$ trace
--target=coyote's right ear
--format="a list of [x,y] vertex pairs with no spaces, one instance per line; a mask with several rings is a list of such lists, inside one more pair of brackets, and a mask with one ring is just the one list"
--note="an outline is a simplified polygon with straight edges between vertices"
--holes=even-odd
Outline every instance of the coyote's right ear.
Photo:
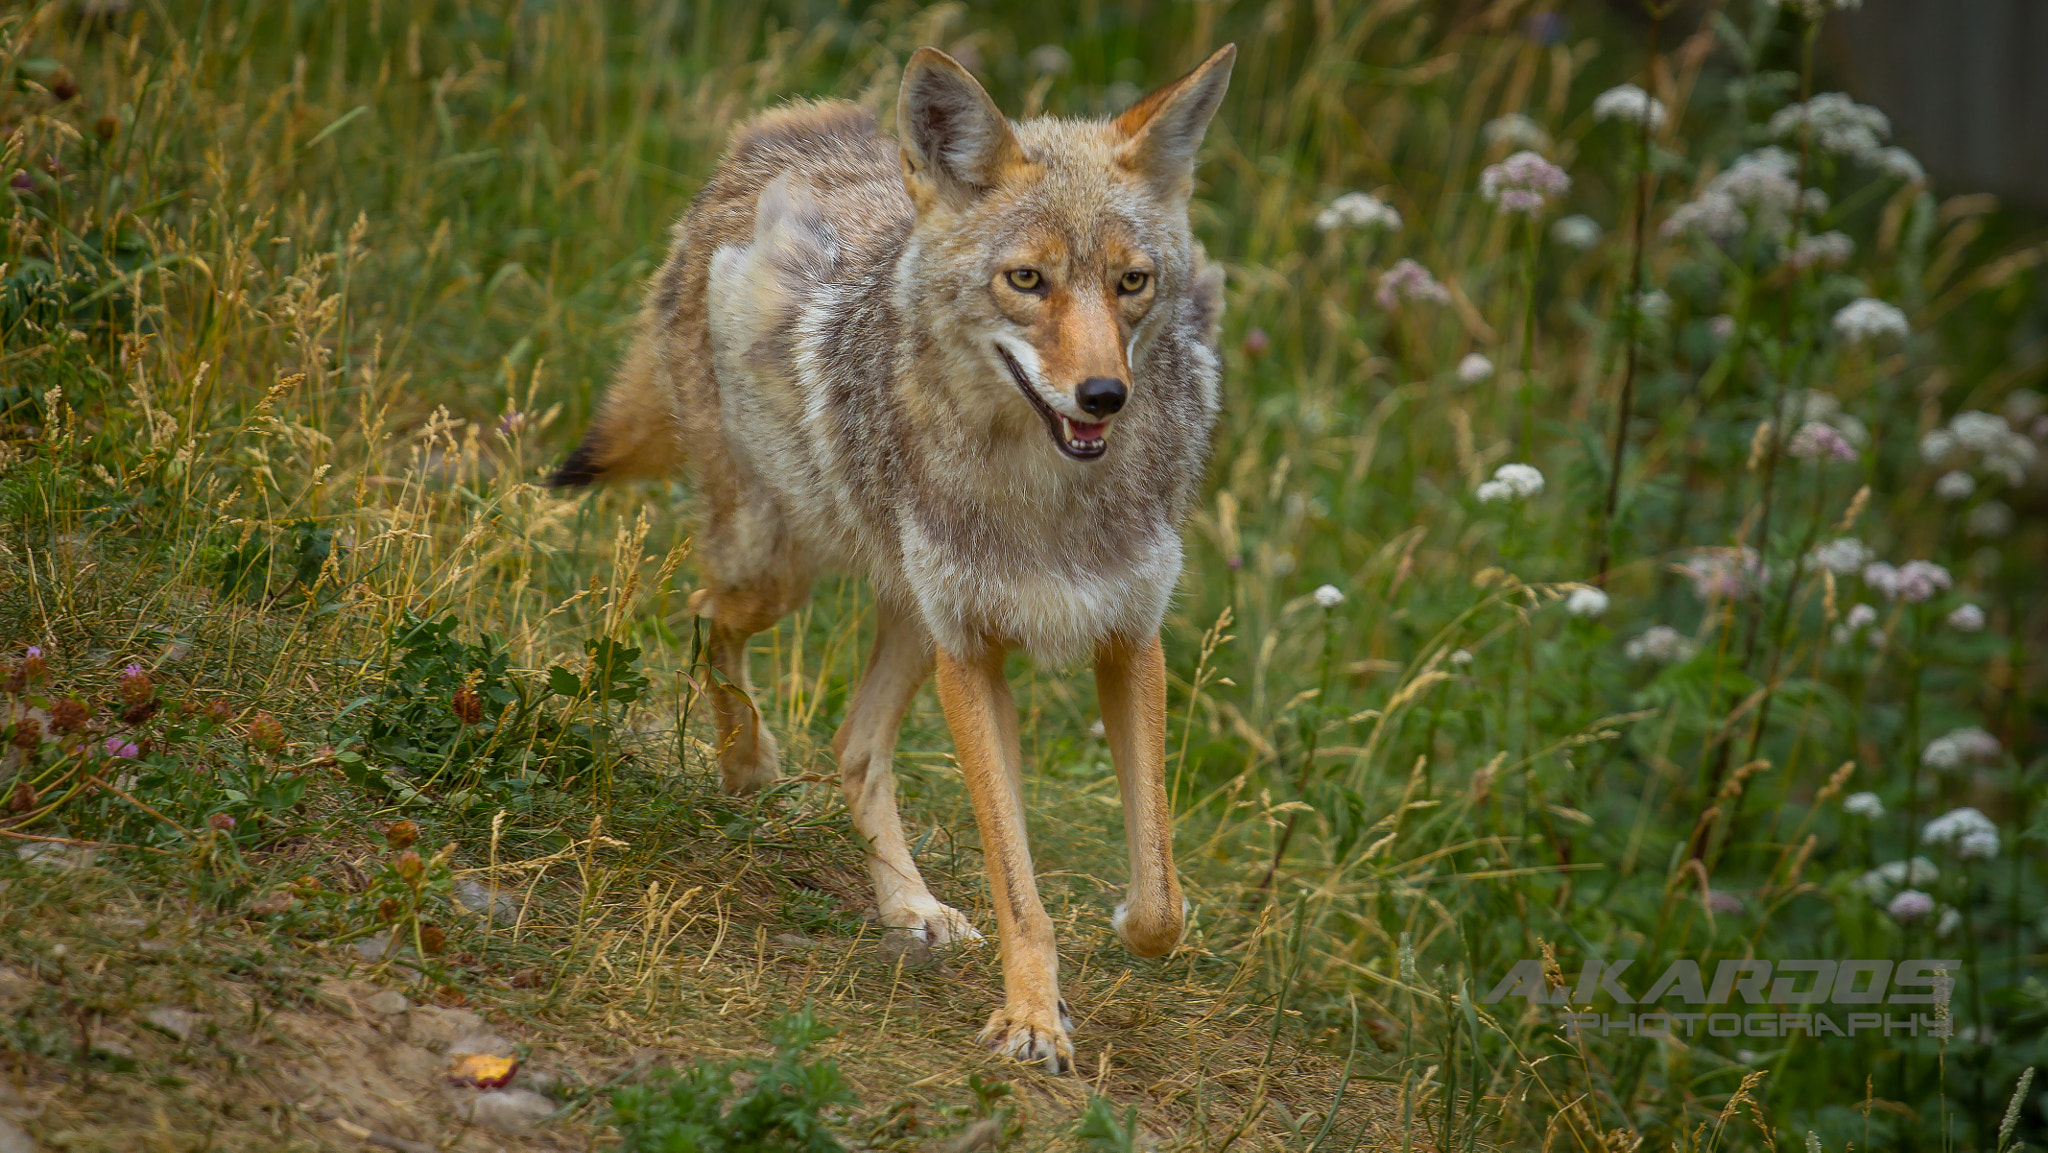
[[935,197],[959,203],[973,198],[1000,183],[1007,171],[1023,163],[1023,154],[1008,121],[978,82],[958,62],[933,47],[918,48],[906,67],[898,103],[898,122],[906,185],[920,211]]

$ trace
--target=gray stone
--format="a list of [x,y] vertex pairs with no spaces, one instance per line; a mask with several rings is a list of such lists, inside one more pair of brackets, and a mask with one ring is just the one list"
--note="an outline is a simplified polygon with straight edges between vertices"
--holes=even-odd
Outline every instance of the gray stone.
[[39,1153],[39,1147],[36,1141],[13,1122],[0,1116],[0,1153]]
[[142,1017],[145,1022],[182,1042],[190,1040],[193,1033],[205,1023],[206,1018],[194,1011],[168,1006],[160,1006],[147,1011]]
[[471,879],[465,879],[455,884],[453,898],[458,907],[469,913],[483,918],[493,925],[508,925],[517,922],[520,902],[510,891]]
[[511,1088],[478,1092],[458,1102],[457,1113],[463,1120],[506,1133],[517,1133],[552,1115],[557,1107],[549,1098],[526,1089]]
[[410,1008],[410,1001],[402,994],[394,990],[382,990],[366,999],[364,1003],[366,1008],[378,1014],[389,1016],[405,1012]]

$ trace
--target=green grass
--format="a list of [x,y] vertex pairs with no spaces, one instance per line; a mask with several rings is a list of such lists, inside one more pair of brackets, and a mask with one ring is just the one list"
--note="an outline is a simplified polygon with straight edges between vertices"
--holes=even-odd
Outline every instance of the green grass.
[[[1740,1],[1702,32],[1575,7],[1554,44],[1540,4],[938,6],[680,3],[619,5],[169,5],[93,17],[54,4],[0,17],[0,210],[0,633],[9,663],[41,645],[47,677],[8,690],[6,726],[77,694],[100,725],[0,762],[10,844],[101,843],[89,868],[4,865],[0,961],[22,975],[0,1066],[49,1094],[72,1148],[191,1138],[211,1111],[295,1058],[256,1010],[234,1028],[251,1058],[195,1064],[121,1022],[176,991],[118,941],[139,910],[192,929],[177,971],[309,1020],[373,931],[445,948],[379,977],[475,1009],[569,1075],[557,1136],[594,1139],[606,1126],[606,1089],[665,1063],[765,1060],[775,1020],[812,1003],[858,1104],[827,1109],[849,1146],[906,1148],[989,1121],[1015,1148],[1128,1146],[1127,1105],[1167,1148],[1655,1148],[1994,1148],[2004,1101],[2040,1052],[2041,976],[2041,467],[1920,447],[1961,412],[1995,412],[2037,446],[2041,252],[2022,221],[1781,134],[1803,183],[1828,193],[1789,226],[1854,239],[1845,265],[1788,270],[1770,236],[1715,243],[1659,228],[1805,92],[1829,89],[1792,17]],[[998,988],[992,949],[898,960],[876,941],[827,746],[865,646],[866,591],[836,580],[757,648],[756,678],[797,780],[757,803],[720,798],[707,765],[685,485],[559,498],[536,487],[588,415],[675,218],[738,120],[789,95],[841,95],[886,108],[909,50],[933,42],[969,61],[1007,110],[1106,113],[1230,38],[1243,55],[1206,150],[1194,222],[1230,274],[1225,415],[1168,638],[1177,841],[1196,916],[1187,948],[1156,964],[1122,954],[1105,925],[1121,875],[1121,820],[1085,680],[1033,669],[1021,689],[1037,846],[1080,1027],[1081,1077],[1057,1081],[977,1055],[970,1040]],[[1631,958],[1634,992],[1677,960],[1909,958],[1958,957],[1953,1039],[1564,1038],[1556,1006],[1480,1000],[1517,961],[1550,958],[1570,985],[1588,960]],[[941,896],[979,916],[987,903],[971,821],[934,701],[919,701],[898,762],[912,842]],[[1531,225],[1478,195],[1481,169],[1517,148],[1486,125],[1525,112],[1575,183]],[[1914,603],[1804,559],[1838,536],[1946,566],[1955,587]],[[1937,862],[1933,914],[1902,924],[1859,886],[1866,870],[1919,852]],[[312,1105],[221,1122],[226,1148],[342,1140]],[[1813,389],[1865,428],[1853,463],[1797,455]],[[1997,825],[1998,855],[1968,862],[1922,837],[1927,820],[1967,804]],[[1591,112],[1597,94],[1633,78],[1673,111],[1654,136]],[[1902,307],[1910,335],[1856,345],[1831,320],[1863,295]],[[1320,211],[1358,189],[1400,210],[1400,231],[1316,227]],[[519,892],[522,921],[486,927],[448,903],[463,880]],[[1379,305],[1379,275],[1403,257],[1430,268],[1448,299]],[[1541,469],[1540,495],[1484,502],[1477,490],[1509,461]],[[1947,768],[1927,747],[1969,725],[2000,747]],[[124,722],[122,668],[143,666],[157,712]],[[420,825],[418,873],[384,832],[401,818]],[[1599,223],[1584,249],[1548,231],[1567,212]],[[1631,643],[1662,624],[1670,661],[1631,657]],[[1606,612],[1575,615],[1565,598],[1597,583]],[[93,1049],[102,1022],[128,1038],[126,1059]],[[223,959],[261,950],[268,986]],[[1883,800],[1875,821],[1841,806],[1864,790]],[[110,766],[107,736],[150,745]],[[1938,495],[1949,471],[1974,477],[1969,496]],[[1983,610],[1981,631],[1946,623],[1964,603]]]

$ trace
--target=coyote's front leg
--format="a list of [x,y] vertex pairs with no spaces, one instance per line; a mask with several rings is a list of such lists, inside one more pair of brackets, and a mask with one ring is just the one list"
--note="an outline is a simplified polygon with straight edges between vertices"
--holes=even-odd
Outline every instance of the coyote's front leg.
[[1166,695],[1163,649],[1156,635],[1138,643],[1112,639],[1098,649],[1095,666],[1099,703],[1120,786],[1130,860],[1131,879],[1127,899],[1117,907],[1112,924],[1128,948],[1140,956],[1153,957],[1167,953],[1178,943],[1183,929],[1184,905],[1172,858],[1172,821],[1165,783]]
[[961,656],[940,650],[936,659],[937,687],[974,808],[990,875],[1005,987],[1005,1005],[992,1016],[980,1039],[990,1049],[1028,1061],[1040,1061],[1054,1074],[1072,1067],[1071,1024],[1059,992],[1052,924],[1036,892],[1019,787],[1021,762],[1015,706],[1002,671],[1004,652],[999,644],[986,643],[979,654]]

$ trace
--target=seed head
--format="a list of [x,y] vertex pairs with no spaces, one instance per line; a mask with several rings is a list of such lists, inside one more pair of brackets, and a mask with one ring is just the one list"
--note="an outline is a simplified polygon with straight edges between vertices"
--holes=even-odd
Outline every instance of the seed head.
[[258,711],[248,725],[248,738],[250,743],[261,749],[274,752],[282,748],[285,740],[284,730],[279,722],[266,711]]
[[27,684],[34,685],[42,683],[47,678],[47,670],[42,649],[38,646],[29,646],[26,651],[21,669]]
[[456,717],[465,725],[474,725],[481,722],[483,714],[483,705],[481,699],[472,687],[465,685],[456,692],[451,702],[451,708]]
[[396,919],[404,909],[402,903],[395,898],[387,897],[380,901],[378,907],[378,913],[381,920],[388,922]]
[[416,883],[424,873],[424,864],[419,854],[415,851],[409,849],[400,853],[394,858],[392,863],[394,870],[401,878],[409,883]]
[[422,950],[428,955],[437,955],[444,951],[446,946],[446,939],[444,931],[436,925],[429,924],[420,926],[419,940]]
[[122,672],[117,679],[119,695],[124,702],[132,706],[142,704],[150,700],[154,694],[154,684],[147,671],[139,663],[130,663]]
[[209,817],[209,827],[215,830],[223,832],[230,831],[235,827],[236,821],[234,817],[225,813],[215,813]]
[[39,746],[43,735],[41,722],[36,717],[24,715],[17,720],[11,742],[18,748],[26,750],[33,749]]
[[419,831],[417,824],[410,820],[400,820],[390,825],[385,832],[387,843],[391,848],[401,850],[408,849],[416,842]]
[[17,779],[11,791],[7,807],[10,812],[20,813],[29,811],[34,808],[38,797],[37,792],[26,779]]
[[91,716],[91,708],[74,697],[67,697],[60,700],[52,707],[50,725],[53,731],[61,733],[76,733],[84,728]]

